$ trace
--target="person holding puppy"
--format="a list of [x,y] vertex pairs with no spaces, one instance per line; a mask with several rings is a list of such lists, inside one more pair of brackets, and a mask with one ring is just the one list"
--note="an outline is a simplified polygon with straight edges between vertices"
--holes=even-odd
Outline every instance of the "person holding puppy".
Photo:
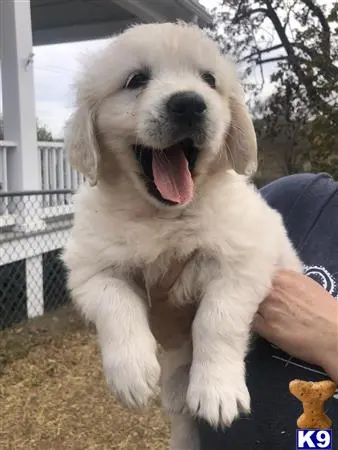
[[[199,424],[201,450],[260,450],[289,450],[294,447],[296,423],[300,408],[295,398],[289,393],[288,386],[290,381],[297,378],[314,381],[330,378],[338,384],[338,190],[338,184],[327,174],[300,174],[282,178],[271,183],[261,189],[261,194],[270,205],[282,214],[289,236],[304,264],[304,275],[283,269],[276,274],[270,294],[261,304],[253,323],[254,339],[246,361],[248,386],[251,396],[251,414],[247,417],[240,417],[227,430],[217,431],[204,423]],[[189,335],[195,311],[193,307],[179,310],[165,303],[166,289],[173,284],[180,271],[180,267],[174,267],[168,276],[172,280],[164,279],[163,285],[157,287],[158,301],[154,302],[150,315],[150,321],[153,333],[164,348],[172,349],[184,342]],[[338,440],[338,394],[326,403],[326,413],[332,419],[334,428],[334,440]]]

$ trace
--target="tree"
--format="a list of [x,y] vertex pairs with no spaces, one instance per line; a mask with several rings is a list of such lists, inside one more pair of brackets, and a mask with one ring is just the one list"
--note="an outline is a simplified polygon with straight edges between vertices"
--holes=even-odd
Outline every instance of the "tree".
[[37,121],[37,140],[39,141],[46,142],[50,142],[54,141],[54,139],[51,131],[49,130],[47,126],[40,123],[38,119]]
[[[226,0],[215,12],[215,20],[210,32],[225,52],[232,54],[239,64],[243,76],[255,102],[262,86],[265,82],[264,68],[269,64],[276,65],[270,80],[275,84],[274,94],[260,107],[260,117],[265,119],[266,123],[262,130],[272,139],[282,134],[288,138],[288,145],[284,152],[285,173],[291,173],[300,169],[301,161],[310,163],[313,169],[321,169],[319,161],[328,166],[327,162],[332,156],[338,141],[338,26],[338,2],[330,6],[315,0]],[[258,69],[260,74],[260,83],[248,83],[249,76]]]
[[[37,137],[38,141],[42,141],[49,142],[55,141],[51,132],[46,125],[44,125],[40,124],[38,118],[37,121]],[[4,127],[3,118],[4,117],[0,116],[0,140],[4,140]]]

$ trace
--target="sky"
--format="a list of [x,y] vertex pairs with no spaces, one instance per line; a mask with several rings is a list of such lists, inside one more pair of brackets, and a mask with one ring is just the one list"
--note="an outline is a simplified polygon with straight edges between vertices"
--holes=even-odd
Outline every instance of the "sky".
[[[46,125],[52,132],[55,137],[62,137],[64,125],[66,120],[72,112],[73,96],[73,84],[80,66],[79,61],[88,51],[91,52],[105,45],[105,40],[97,40],[94,41],[53,45],[34,47],[34,68],[35,84],[36,114],[41,124]],[[219,0],[199,0],[206,8],[211,9],[219,4]],[[266,89],[270,89],[268,85]]]

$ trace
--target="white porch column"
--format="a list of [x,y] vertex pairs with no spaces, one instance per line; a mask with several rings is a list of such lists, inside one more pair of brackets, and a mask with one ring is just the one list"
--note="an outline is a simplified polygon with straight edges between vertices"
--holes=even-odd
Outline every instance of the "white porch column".
[[31,318],[43,315],[44,313],[44,307],[43,284],[43,268],[42,255],[26,258],[26,272],[27,314],[28,318]]
[[6,140],[13,141],[17,144],[17,148],[8,152],[8,190],[32,190],[41,189],[39,154],[37,148],[36,121],[34,87],[32,33],[31,21],[30,0],[19,1],[15,0],[1,0],[0,5],[1,10],[0,19],[0,26],[2,45],[1,63],[4,125],[4,135]]

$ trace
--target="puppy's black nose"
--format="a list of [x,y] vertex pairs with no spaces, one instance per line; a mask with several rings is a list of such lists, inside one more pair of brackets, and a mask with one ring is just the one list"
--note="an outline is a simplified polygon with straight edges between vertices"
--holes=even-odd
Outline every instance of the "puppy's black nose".
[[175,121],[184,122],[191,124],[202,119],[206,108],[206,104],[202,96],[192,91],[184,91],[173,94],[169,99],[167,103],[167,110],[169,114]]

